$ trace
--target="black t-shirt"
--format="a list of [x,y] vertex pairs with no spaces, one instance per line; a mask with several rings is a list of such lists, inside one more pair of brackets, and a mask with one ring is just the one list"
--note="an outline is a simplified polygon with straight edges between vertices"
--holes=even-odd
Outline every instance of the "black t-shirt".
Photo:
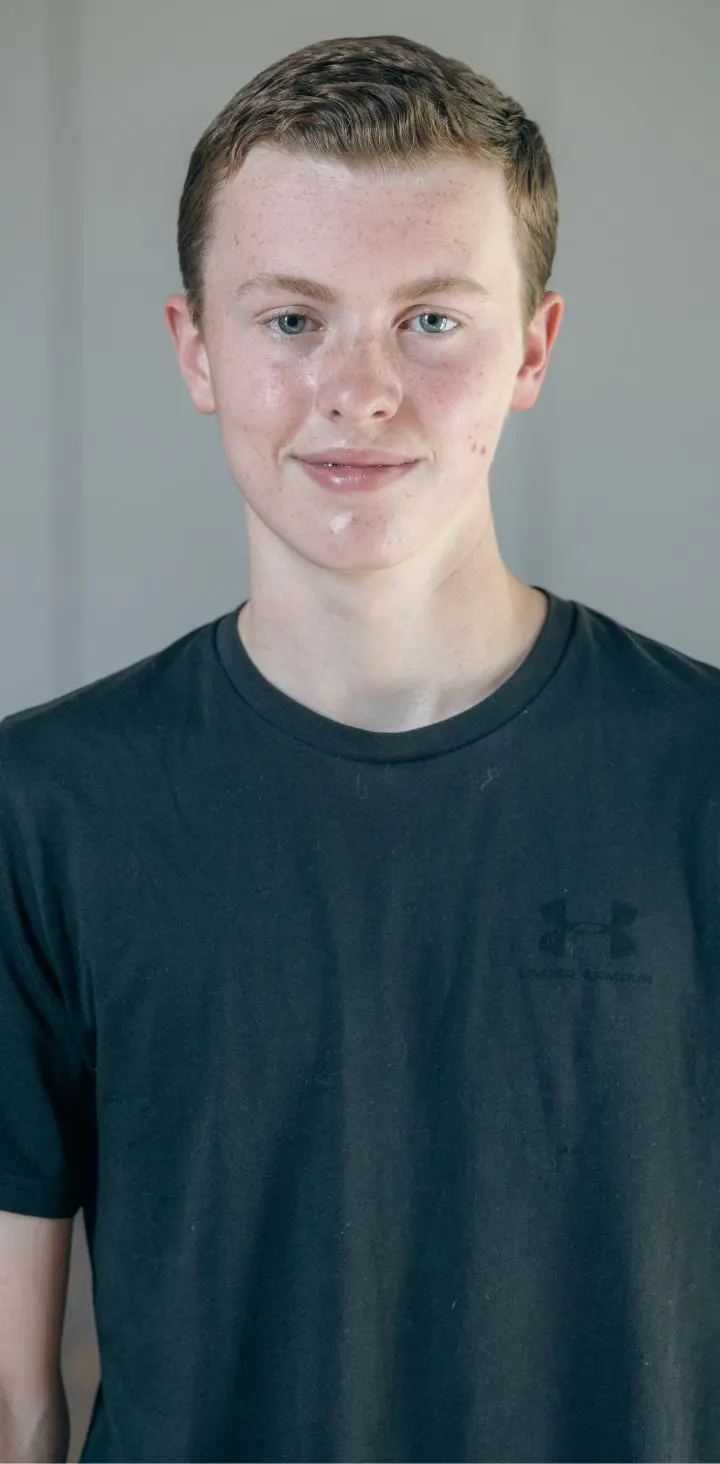
[[505,684],[473,708],[428,727],[382,734],[337,723],[295,702],[261,675],[237,636],[237,608],[137,664],[45,705],[6,718],[0,727],[0,1208],[56,1218],[83,1210],[91,1255],[102,1377],[82,1461],[678,1461],[720,1460],[720,671],[636,633],[590,608],[551,594],[549,614],[530,655]]

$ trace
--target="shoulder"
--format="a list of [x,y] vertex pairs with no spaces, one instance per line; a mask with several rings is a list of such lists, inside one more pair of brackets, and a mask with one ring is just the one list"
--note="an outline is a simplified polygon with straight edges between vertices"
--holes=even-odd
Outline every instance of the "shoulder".
[[624,694],[630,706],[657,708],[714,717],[720,716],[720,667],[694,657],[664,642],[646,635],[595,609],[576,602],[578,635],[588,669]]
[[200,701],[214,649],[215,621],[193,630],[145,658],[52,700],[8,715],[0,723],[0,779],[10,796],[31,792],[60,793],[64,785],[92,786],[101,770],[106,778],[144,755],[142,750],[178,726],[178,718],[192,718]]

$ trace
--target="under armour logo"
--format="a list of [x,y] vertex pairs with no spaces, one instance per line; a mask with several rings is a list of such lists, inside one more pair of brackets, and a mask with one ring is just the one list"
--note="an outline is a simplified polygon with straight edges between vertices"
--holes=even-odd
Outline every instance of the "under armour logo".
[[558,957],[572,956],[575,952],[576,936],[587,934],[609,936],[610,954],[611,959],[621,959],[637,953],[637,943],[626,933],[626,929],[634,923],[639,912],[631,905],[618,901],[611,901],[611,915],[609,923],[585,921],[575,922],[567,920],[567,899],[561,898],[544,905],[539,912],[554,927],[540,938],[539,949]]

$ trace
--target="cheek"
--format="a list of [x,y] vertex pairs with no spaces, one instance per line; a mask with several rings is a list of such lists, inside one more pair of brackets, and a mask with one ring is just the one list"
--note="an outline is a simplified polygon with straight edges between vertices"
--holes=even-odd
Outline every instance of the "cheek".
[[517,369],[516,361],[517,349],[514,336],[503,322],[491,322],[485,328],[473,333],[461,351],[448,357],[442,368],[427,374],[427,385],[446,409],[476,414],[484,419],[493,417],[497,407],[511,392]]
[[514,375],[507,362],[499,353],[493,356],[484,353],[481,360],[473,360],[463,369],[457,369],[438,375],[428,385],[428,408],[440,428],[442,438],[455,440],[460,451],[465,451],[469,442],[473,450],[479,452],[483,442],[492,442],[500,430],[512,389]]
[[302,403],[307,400],[308,394],[297,371],[291,371],[276,364],[259,363],[252,371],[252,382],[247,394],[252,411],[257,410],[264,419],[282,420],[297,410]]
[[228,363],[223,375],[221,394],[222,408],[226,415],[251,426],[259,419],[265,420],[277,418],[292,409],[292,405],[303,393],[297,375],[274,365],[244,358]]
[[307,395],[297,374],[256,362],[251,365],[246,361],[227,364],[216,389],[217,412],[221,436],[227,454],[236,461],[242,456],[247,461],[249,456],[270,461],[286,440],[292,440],[297,424],[307,415]]

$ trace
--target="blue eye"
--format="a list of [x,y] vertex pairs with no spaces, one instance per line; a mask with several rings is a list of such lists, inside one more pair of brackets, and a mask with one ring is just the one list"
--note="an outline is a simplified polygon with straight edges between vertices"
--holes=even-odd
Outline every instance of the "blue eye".
[[[273,317],[264,324],[266,328],[282,320],[288,321],[307,320],[309,317],[294,313],[284,313]],[[281,335],[286,333],[281,331]],[[290,334],[294,334],[296,332],[290,332]]]
[[[423,331],[410,333],[433,334],[453,334],[462,327],[451,317],[433,312],[422,312],[410,319],[423,319],[432,321],[449,322],[455,327],[452,331],[445,330],[427,332]],[[312,318],[307,315],[297,312],[281,312],[264,322],[264,328],[268,329],[273,325],[282,321],[306,321]],[[293,338],[303,332],[294,331],[286,332],[281,329],[280,334],[286,338]]]
[[[459,323],[454,321],[452,317],[432,312],[422,312],[410,319],[422,319],[449,322],[459,327]],[[453,334],[455,331],[441,331],[437,334]],[[437,332],[430,332],[433,334]]]

